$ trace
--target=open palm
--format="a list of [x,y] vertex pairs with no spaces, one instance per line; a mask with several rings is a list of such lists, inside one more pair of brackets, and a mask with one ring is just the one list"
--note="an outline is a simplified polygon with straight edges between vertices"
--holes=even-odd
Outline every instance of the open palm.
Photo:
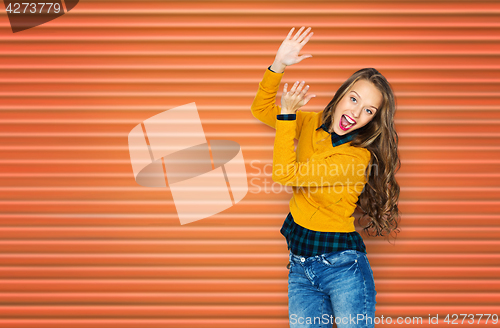
[[299,53],[303,47],[309,40],[312,36],[313,32],[307,35],[311,28],[310,27],[303,31],[304,27],[301,27],[296,34],[292,38],[292,34],[295,27],[293,27],[279,48],[276,55],[276,60],[288,66],[301,62],[303,59],[312,57],[312,54],[299,55]]

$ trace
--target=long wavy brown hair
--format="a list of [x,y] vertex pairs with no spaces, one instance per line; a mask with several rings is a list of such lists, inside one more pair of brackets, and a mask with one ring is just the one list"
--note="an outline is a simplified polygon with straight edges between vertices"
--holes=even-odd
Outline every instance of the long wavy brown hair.
[[322,116],[322,123],[333,132],[332,118],[338,103],[350,90],[357,80],[364,79],[372,83],[382,94],[383,100],[374,117],[368,124],[356,130],[357,134],[351,141],[351,146],[365,148],[371,152],[370,162],[365,172],[367,182],[356,203],[363,214],[358,220],[364,219],[368,223],[362,229],[370,236],[388,236],[393,232],[397,233],[401,231],[397,224],[400,219],[398,204],[400,188],[395,178],[395,173],[400,169],[401,165],[398,153],[398,137],[394,125],[394,117],[396,109],[396,101],[390,84],[383,75],[373,68],[363,68],[355,73],[342,84],[324,110]]

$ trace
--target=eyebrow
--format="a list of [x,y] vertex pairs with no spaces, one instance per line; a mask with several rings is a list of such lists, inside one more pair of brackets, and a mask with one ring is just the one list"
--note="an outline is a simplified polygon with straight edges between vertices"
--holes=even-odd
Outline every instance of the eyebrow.
[[[357,96],[362,99],[362,98],[356,91],[352,90],[350,91],[356,93]],[[378,111],[378,108],[372,105],[371,107]]]

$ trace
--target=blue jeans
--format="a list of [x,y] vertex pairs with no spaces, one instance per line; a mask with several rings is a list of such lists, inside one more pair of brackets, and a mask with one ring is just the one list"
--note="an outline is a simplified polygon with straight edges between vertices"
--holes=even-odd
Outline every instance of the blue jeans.
[[288,281],[289,315],[290,328],[331,328],[334,321],[338,328],[358,327],[356,328],[374,327],[376,295],[373,273],[365,253],[355,250],[345,250],[308,257],[298,256],[290,252],[289,258],[290,262]]

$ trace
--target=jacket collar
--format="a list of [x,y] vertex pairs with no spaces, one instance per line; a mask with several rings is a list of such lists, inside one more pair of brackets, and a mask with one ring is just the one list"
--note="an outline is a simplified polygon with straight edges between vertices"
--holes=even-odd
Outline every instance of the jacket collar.
[[333,147],[338,146],[345,143],[350,141],[359,133],[358,129],[352,131],[348,133],[341,136],[334,132],[330,133],[324,123],[321,126],[316,129],[316,131],[322,128],[325,132],[328,132],[331,136],[332,143]]

